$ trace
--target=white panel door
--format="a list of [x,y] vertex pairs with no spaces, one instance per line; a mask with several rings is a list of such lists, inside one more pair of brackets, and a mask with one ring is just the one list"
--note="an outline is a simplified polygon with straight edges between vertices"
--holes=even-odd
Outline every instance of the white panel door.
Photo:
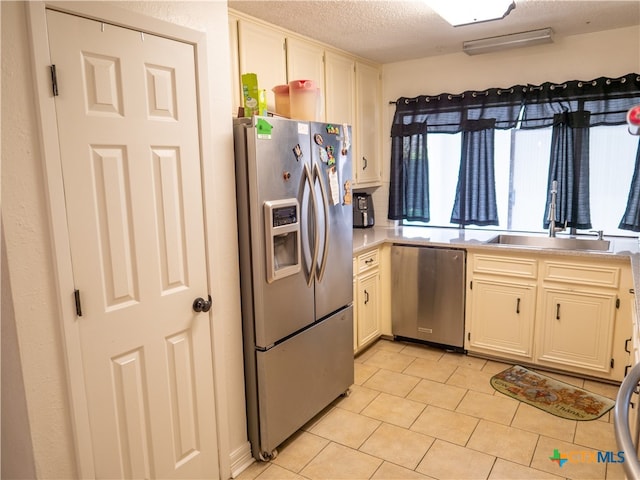
[[96,478],[217,478],[218,473],[211,340],[208,314],[193,312],[192,305],[196,297],[209,297],[206,270],[194,51],[192,45],[49,10],[47,18],[52,63],[56,65],[59,95],[55,99],[74,281],[80,293],[82,315],[76,319],[80,337]]

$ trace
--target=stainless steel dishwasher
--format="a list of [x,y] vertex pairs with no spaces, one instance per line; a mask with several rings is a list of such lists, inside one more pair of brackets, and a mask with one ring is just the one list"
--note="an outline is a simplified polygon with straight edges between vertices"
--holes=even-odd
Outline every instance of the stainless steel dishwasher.
[[457,350],[464,350],[465,271],[466,251],[456,249],[400,245],[393,245],[391,250],[392,282],[392,332],[395,337],[425,341]]

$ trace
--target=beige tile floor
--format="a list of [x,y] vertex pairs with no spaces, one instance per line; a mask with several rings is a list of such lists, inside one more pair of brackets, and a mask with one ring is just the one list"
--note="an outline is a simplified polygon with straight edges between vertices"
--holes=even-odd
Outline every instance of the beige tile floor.
[[[617,452],[611,411],[595,421],[577,422],[559,418],[494,391],[489,382],[492,376],[510,365],[409,343],[381,340],[355,359],[355,383],[349,396],[337,400],[279,447],[277,457],[270,462],[255,462],[237,478],[244,480],[291,479],[578,479],[623,479],[624,473],[620,464],[588,461],[595,450]],[[548,374],[564,381],[614,399],[618,387],[562,375]],[[550,459],[556,449],[580,461],[568,462],[561,467]]]

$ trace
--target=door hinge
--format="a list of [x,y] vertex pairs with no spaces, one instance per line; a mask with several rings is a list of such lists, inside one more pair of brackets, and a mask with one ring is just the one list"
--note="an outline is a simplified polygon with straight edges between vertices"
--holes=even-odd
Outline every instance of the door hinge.
[[615,359],[611,358],[610,365],[610,366],[613,370],[614,366],[614,360]]
[[471,280],[470,282],[469,287],[472,291],[473,286],[473,282]]
[[471,335],[469,331],[467,335],[468,341],[470,341],[470,335]]
[[81,303],[80,298],[80,294],[79,290],[75,289],[74,292],[75,303],[76,311],[77,316],[81,317],[82,315]]
[[620,299],[618,298],[616,298],[616,309],[619,309],[620,307]]
[[58,90],[56,67],[53,63],[50,67],[52,86],[52,92],[53,96],[57,96],[59,95]]

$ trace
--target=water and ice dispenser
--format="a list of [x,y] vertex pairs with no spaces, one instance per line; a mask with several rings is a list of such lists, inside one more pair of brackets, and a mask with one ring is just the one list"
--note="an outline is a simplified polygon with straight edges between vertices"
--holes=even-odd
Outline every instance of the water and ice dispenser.
[[267,282],[271,283],[276,280],[298,273],[301,269],[299,206],[298,200],[294,198],[264,202],[265,233],[267,277]]

